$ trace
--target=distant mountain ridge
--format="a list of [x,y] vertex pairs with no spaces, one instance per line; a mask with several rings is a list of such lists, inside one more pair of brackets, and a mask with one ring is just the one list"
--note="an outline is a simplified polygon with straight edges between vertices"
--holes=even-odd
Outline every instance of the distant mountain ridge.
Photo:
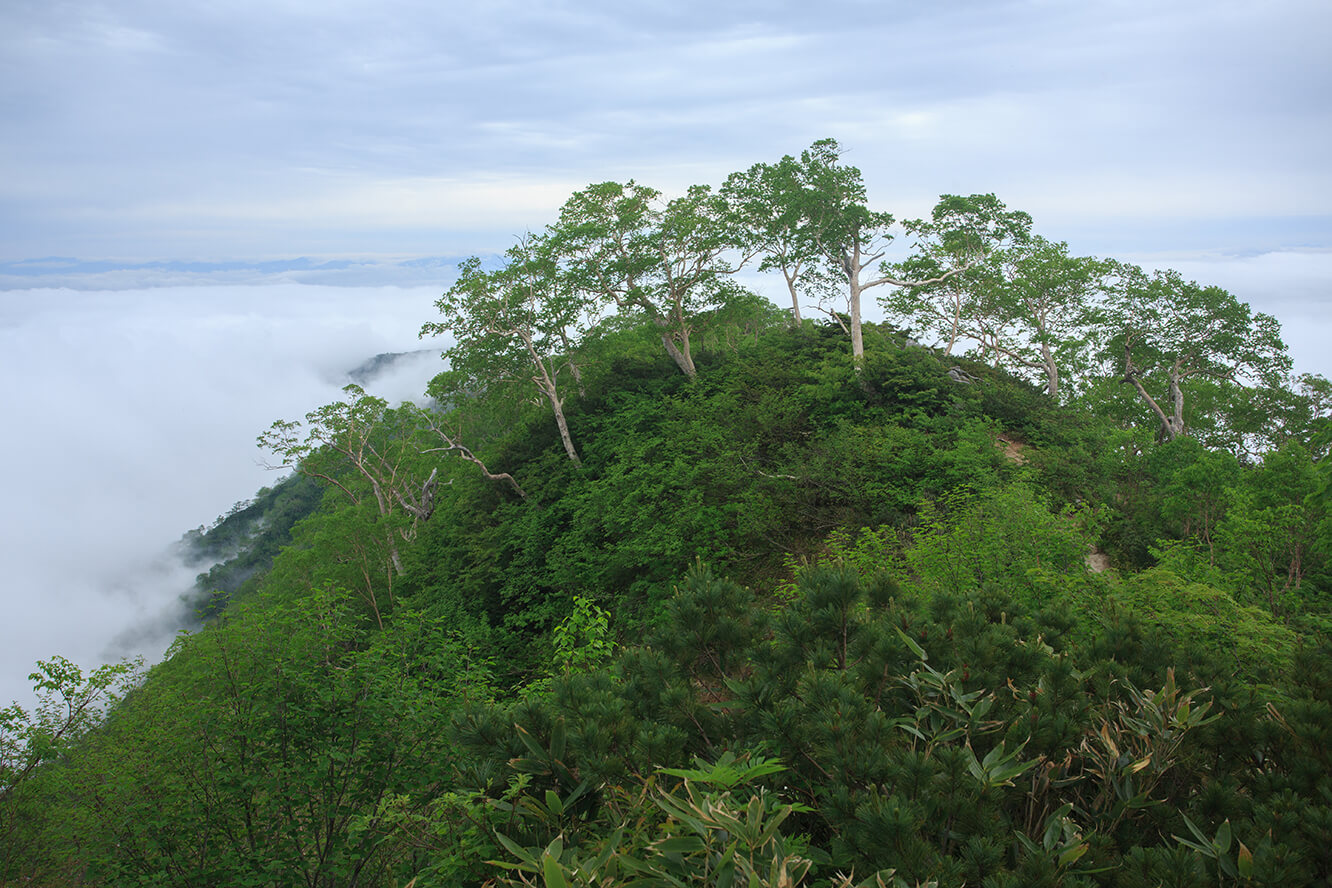
[[347,257],[216,260],[163,260],[133,261],[109,259],[84,259],[60,256],[0,261],[0,290],[60,287],[75,289],[126,289],[217,284],[301,283],[340,286],[370,286],[377,285],[420,286],[437,285],[452,279],[461,256],[353,256]]
[[348,372],[347,376],[351,382],[364,387],[372,384],[376,378],[400,368],[407,362],[426,356],[438,357],[443,354],[441,349],[418,349],[407,352],[392,352],[376,354]]

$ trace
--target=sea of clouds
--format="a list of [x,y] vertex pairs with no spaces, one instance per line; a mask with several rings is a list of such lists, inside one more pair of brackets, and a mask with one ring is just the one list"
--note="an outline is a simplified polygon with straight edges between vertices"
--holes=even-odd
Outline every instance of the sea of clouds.
[[[376,354],[443,347],[439,341],[419,342],[416,332],[434,313],[441,286],[326,286],[292,283],[166,286],[125,290],[26,289],[0,292],[0,409],[7,434],[0,435],[0,464],[5,475],[0,513],[0,598],[6,630],[0,649],[0,704],[31,700],[28,676],[37,660],[60,654],[87,667],[129,656],[157,658],[192,617],[180,599],[198,573],[175,558],[172,545],[185,531],[211,522],[279,476],[266,468],[255,438],[276,419],[294,419],[337,398],[349,372]],[[436,350],[413,357],[367,386],[392,402],[421,397],[427,379],[443,367]]]

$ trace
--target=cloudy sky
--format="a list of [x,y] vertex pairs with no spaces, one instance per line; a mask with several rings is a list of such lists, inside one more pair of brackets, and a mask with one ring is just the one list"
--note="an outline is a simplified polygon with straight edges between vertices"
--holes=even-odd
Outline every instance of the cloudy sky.
[[436,0],[242,0],[221,4],[196,0],[9,0],[0,30],[0,91],[6,134],[0,149],[0,259],[205,260],[364,255],[450,255],[506,247],[515,231],[547,223],[568,192],[596,179],[635,177],[669,190],[793,152],[824,136],[837,137],[869,179],[873,200],[901,212],[922,211],[942,192],[994,191],[1053,234],[1102,250],[1264,250],[1328,246],[1329,164],[1332,7],[1321,0],[1155,2],[1151,0],[759,3],[440,2]]
[[0,406],[24,434],[6,436],[5,464],[25,478],[4,493],[4,603],[30,630],[9,674],[52,652],[89,651],[107,605],[74,630],[34,603],[54,600],[69,615],[76,590],[140,570],[162,543],[211,518],[257,486],[251,440],[272,418],[298,416],[336,390],[341,369],[376,351],[409,346],[458,257],[504,250],[519,232],[549,223],[568,193],[592,181],[634,178],[670,192],[836,137],[867,179],[872,203],[906,217],[926,213],[940,193],[996,192],[1009,206],[1033,213],[1038,231],[1079,251],[1178,268],[1202,282],[1219,284],[1283,320],[1299,369],[1332,374],[1332,166],[1326,160],[1332,137],[1332,5],[1323,0],[1178,0],[724,3],[357,0],[8,0],[0,15],[0,370],[11,382]]

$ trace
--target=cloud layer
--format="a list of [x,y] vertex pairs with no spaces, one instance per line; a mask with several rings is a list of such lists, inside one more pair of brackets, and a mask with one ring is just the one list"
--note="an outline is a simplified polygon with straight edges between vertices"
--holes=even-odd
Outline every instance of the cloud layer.
[[[195,574],[170,557],[169,548],[186,530],[207,523],[276,478],[264,468],[254,438],[276,418],[292,419],[336,398],[348,372],[376,353],[422,348],[415,333],[432,312],[437,289],[318,287],[287,284],[261,287],[194,287],[115,292],[49,290],[6,293],[0,320],[0,373],[8,381],[2,401],[8,434],[0,438],[0,463],[9,468],[0,527],[0,563],[6,567],[0,593],[8,627],[0,653],[0,704],[24,695],[33,662],[57,653],[90,665],[125,654],[159,655],[181,624],[177,597],[191,586]],[[425,380],[441,366],[436,358],[408,364],[404,373],[372,388],[392,400],[421,395]]]

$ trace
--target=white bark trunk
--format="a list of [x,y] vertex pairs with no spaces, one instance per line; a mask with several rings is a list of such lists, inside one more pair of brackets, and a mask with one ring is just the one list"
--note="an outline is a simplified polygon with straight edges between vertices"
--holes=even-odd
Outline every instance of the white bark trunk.
[[1048,344],[1042,341],[1041,350],[1044,366],[1047,376],[1047,394],[1053,399],[1057,399],[1059,392],[1059,372]]
[[783,267],[783,275],[786,281],[792,302],[792,326],[797,327],[801,326],[802,322],[802,317],[798,300],[798,292],[796,284],[796,279],[797,275],[793,273],[788,273]]

